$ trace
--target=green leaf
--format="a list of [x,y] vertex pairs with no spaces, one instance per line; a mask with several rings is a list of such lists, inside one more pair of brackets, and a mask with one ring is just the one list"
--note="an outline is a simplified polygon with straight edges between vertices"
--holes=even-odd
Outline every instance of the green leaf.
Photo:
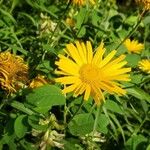
[[77,19],[76,17],[77,20],[76,27],[78,29],[80,29],[81,26],[85,20],[85,15],[86,17],[87,12],[86,8],[81,8],[77,16],[76,15]]
[[40,125],[39,122],[40,118],[38,116],[32,115],[33,116],[28,116],[28,122],[31,127],[37,130],[42,131],[40,130],[45,131],[47,129],[48,125]]
[[4,10],[0,8],[0,12],[4,15],[2,16],[8,17],[15,25],[16,23],[16,21],[11,14]]
[[95,9],[94,11],[93,9],[93,14],[92,12],[91,16],[92,14],[91,19],[93,25],[98,26],[98,22],[99,22],[101,18]]
[[136,74],[131,74],[131,82],[136,84],[140,84],[143,78],[142,74],[138,74],[134,75]]
[[15,109],[19,109],[18,110],[27,114],[30,115],[34,114],[34,112],[28,108],[25,107],[24,104],[16,101],[13,101],[11,104],[11,106],[15,108]]
[[33,92],[29,94],[26,98],[27,98],[28,103],[32,104],[37,107],[34,109],[38,112],[42,113],[46,113],[47,111],[51,109],[52,106],[61,105],[65,104],[65,98],[60,89],[57,87],[53,85],[44,85],[46,86],[39,87],[33,90]]
[[84,36],[86,32],[86,28],[85,27],[81,27],[80,32],[79,30],[78,37],[80,38]]
[[46,73],[49,73],[50,70],[54,70],[53,69],[50,65],[50,61],[49,60],[45,60],[43,61],[37,66],[37,70],[39,70]]
[[3,145],[7,144],[9,146],[9,150],[16,150],[17,148],[17,147],[14,141],[15,137],[14,133],[13,135],[6,134],[4,135],[3,135],[2,139],[0,141],[0,148],[2,147],[2,149],[1,148],[0,150],[2,150],[4,149]]
[[150,103],[150,95],[143,90],[137,87],[132,87],[134,88],[127,88],[126,90],[128,94],[133,96],[137,98],[137,99],[144,100],[145,100]]
[[141,58],[140,55],[134,54],[127,54],[126,57],[126,61],[127,61],[129,66],[132,67],[136,67],[137,66],[139,61],[140,61]]
[[30,143],[28,142],[24,139],[20,141],[21,147],[22,145],[22,149],[27,150],[37,150],[37,149],[33,143]]
[[125,137],[124,132],[121,125],[118,120],[114,114],[109,114],[112,119],[116,124],[118,128],[122,135],[123,139],[124,143],[125,141]]
[[57,54],[54,48],[52,47],[48,44],[43,44],[42,47],[43,45],[43,50],[51,53],[57,55]]
[[146,16],[143,18],[143,22],[145,26],[149,24],[150,24],[150,16]]
[[149,110],[149,106],[146,101],[141,101],[141,104],[145,113],[147,113]]
[[14,129],[15,133],[19,138],[25,137],[23,136],[25,135],[27,130],[26,121],[26,115],[20,115],[20,117],[19,115],[15,121],[14,125]]
[[126,23],[132,25],[136,22],[137,22],[137,20],[138,16],[130,16],[126,19]]
[[102,113],[99,117],[98,122],[98,130],[102,133],[107,134],[108,131],[107,126],[109,123],[109,119],[103,114]]
[[150,150],[150,144],[149,144],[146,149],[146,150]]
[[[126,143],[127,148],[133,150],[137,150],[138,148],[138,146],[139,144],[147,142],[147,138],[146,138],[142,135],[138,134],[140,135],[133,135]],[[139,149],[143,150],[146,149],[146,144],[143,144],[143,147]]]
[[115,102],[111,100],[107,100],[105,104],[104,105],[105,108],[112,111],[113,112],[121,114],[124,114],[124,112],[120,105]]
[[[41,3],[40,2],[40,6],[37,2],[36,4],[36,0],[35,2],[31,0],[26,0],[27,3],[33,7],[34,7],[41,11],[46,12],[50,15],[54,17],[54,18],[58,18],[58,16],[56,14],[51,11],[53,9],[46,9],[48,8]],[[41,0],[41,2],[42,2],[42,1]]]
[[82,114],[76,115],[72,121],[70,122],[68,126],[71,133],[72,134],[77,136],[82,135],[88,134],[88,133],[92,132],[94,121],[93,117],[89,114],[87,112],[86,114]]
[[32,22],[34,26],[37,26],[37,24],[33,17],[30,15],[26,13],[22,12],[21,12],[18,14],[26,17]]
[[69,139],[65,139],[64,142],[64,149],[67,150],[79,150],[76,146],[76,145],[81,143],[80,142],[78,139],[68,138]]

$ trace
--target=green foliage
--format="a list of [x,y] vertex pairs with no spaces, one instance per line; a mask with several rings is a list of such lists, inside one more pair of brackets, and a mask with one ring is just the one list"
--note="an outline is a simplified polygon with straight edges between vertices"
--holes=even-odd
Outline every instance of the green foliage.
[[[15,93],[7,93],[2,87],[1,83],[3,74],[0,72],[0,150],[10,149],[11,150],[53,150],[57,149],[72,150],[108,150],[112,149],[127,150],[150,150],[150,130],[149,126],[150,122],[150,76],[147,72],[142,72],[138,66],[138,62],[143,59],[149,59],[150,55],[150,12],[146,11],[143,15],[141,9],[130,0],[124,1],[111,0],[107,1],[97,0],[95,6],[89,3],[84,6],[80,6],[72,4],[72,0],[65,0],[61,1],[57,0],[6,0],[8,1],[0,0],[0,52],[10,51],[12,53],[22,57],[29,66],[29,80],[26,85]],[[56,66],[55,62],[58,58],[58,54],[62,53],[67,43],[75,42],[76,40],[85,41],[89,40],[96,49],[102,40],[106,46],[106,55],[114,49],[118,50],[116,56],[126,55],[127,66],[132,67],[131,76],[131,81],[127,83],[121,82],[123,88],[128,92],[125,96],[117,95],[113,93],[109,94],[104,92],[106,101],[102,104],[100,112],[97,116],[97,107],[93,103],[92,96],[88,101],[84,101],[82,96],[75,98],[70,94],[65,95],[61,92],[62,87],[55,83],[55,74]],[[144,50],[139,54],[129,53],[123,42],[126,38],[135,39],[144,44]],[[44,76],[42,85],[32,88],[30,86],[31,81],[39,75]],[[73,25],[69,25],[66,21],[67,17],[73,19]],[[0,71],[2,70],[2,62],[0,62]]]
[[60,105],[64,105],[65,103],[65,98],[63,94],[62,94],[60,89],[55,86],[51,85],[44,85],[46,86],[39,87],[35,89],[30,93],[27,95],[26,99],[28,103],[35,106],[34,110],[40,113],[45,113],[49,111],[47,110],[50,110],[52,106]]
[[21,115],[17,117],[14,124],[14,129],[16,136],[20,138],[24,137],[25,133],[26,135],[27,127],[24,123],[27,116],[25,115]]
[[128,63],[128,65],[132,67],[136,67],[137,66],[139,61],[140,61],[140,56],[135,54],[128,54],[126,57],[126,59]]
[[89,133],[92,132],[94,121],[93,117],[89,114],[83,113],[85,114],[80,114],[75,116],[73,120],[68,124],[68,128],[69,128],[71,134],[77,136],[81,136]]

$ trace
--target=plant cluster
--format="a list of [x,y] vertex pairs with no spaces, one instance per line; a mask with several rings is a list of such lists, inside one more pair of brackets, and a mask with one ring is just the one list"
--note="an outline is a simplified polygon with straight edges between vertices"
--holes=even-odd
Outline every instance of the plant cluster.
[[57,149],[74,150],[150,150],[150,75],[150,0],[123,1],[115,0],[67,0],[0,0],[0,104],[0,150],[53,150]]

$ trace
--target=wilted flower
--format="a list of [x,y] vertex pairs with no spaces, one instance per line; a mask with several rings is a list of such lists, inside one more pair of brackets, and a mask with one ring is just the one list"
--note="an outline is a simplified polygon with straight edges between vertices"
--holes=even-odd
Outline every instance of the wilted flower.
[[[84,5],[85,5],[87,1],[87,0],[72,0],[73,3],[77,5],[81,5],[79,6]],[[94,5],[95,4],[95,0],[88,0],[88,2],[89,2]]]
[[144,10],[150,10],[150,0],[136,0],[137,3],[141,5],[144,5],[142,6],[146,9]]
[[150,73],[150,59],[144,59],[140,61],[139,64],[139,68],[143,71],[149,73]]
[[85,43],[81,42],[81,43],[77,41],[75,45],[71,43],[72,44],[67,44],[65,52],[68,56],[59,55],[59,60],[55,62],[58,67],[58,71],[57,69],[55,73],[63,76],[56,79],[55,80],[56,82],[60,82],[62,84],[66,85],[64,89],[63,88],[63,93],[66,93],[73,92],[75,97],[76,97],[81,94],[84,94],[84,100],[88,100],[89,96],[91,95],[94,99],[96,103],[96,104],[100,104],[102,99],[103,100],[104,100],[103,91],[106,91],[110,93],[116,93],[122,95],[123,95],[127,92],[119,86],[122,86],[116,81],[130,81],[129,76],[126,72],[130,72],[131,68],[123,68],[123,66],[128,63],[124,60],[125,56],[123,55],[119,56],[118,58],[114,59],[113,58],[116,53],[116,50],[114,50],[104,58],[104,54],[106,50],[105,50],[103,41],[97,49],[95,53],[93,53],[91,44],[88,40],[85,45]]
[[11,52],[1,52],[0,55],[0,86],[9,93],[11,93],[15,92],[21,88],[27,83],[28,79],[28,67],[20,56],[15,55],[10,53]]
[[144,44],[140,43],[139,44],[137,40],[133,40],[131,41],[130,39],[126,39],[128,40],[125,40],[124,44],[128,51],[128,52],[137,53],[137,54],[141,53],[144,48]]

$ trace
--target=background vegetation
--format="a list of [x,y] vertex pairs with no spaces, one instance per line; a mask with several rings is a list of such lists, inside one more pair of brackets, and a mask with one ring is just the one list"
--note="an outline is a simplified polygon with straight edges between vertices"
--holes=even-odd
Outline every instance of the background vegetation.
[[[139,70],[138,63],[142,58],[149,58],[150,54],[150,14],[148,10],[141,16],[143,7],[139,6],[133,1],[129,0],[125,1],[117,1],[113,0],[97,1],[95,5],[87,4],[84,6],[73,5],[71,1],[63,0],[6,0],[8,1],[0,0],[0,52],[9,51],[14,54],[21,56],[29,66],[29,83],[39,74],[44,76],[48,84],[32,89],[27,87],[19,90],[15,93],[8,95],[4,89],[0,88],[0,149],[8,149],[12,150],[19,149],[27,150],[46,149],[50,149],[81,150],[124,150],[150,150],[150,87],[150,75]],[[128,66],[132,67],[131,78],[131,82],[123,84],[127,91],[127,95],[120,97],[116,95],[106,95],[106,101],[102,107],[101,114],[98,119],[97,131],[93,136],[92,132],[97,108],[93,103],[92,99],[82,104],[82,96],[74,98],[69,93],[66,98],[61,92],[61,85],[54,83],[55,74],[54,71],[56,69],[55,62],[59,53],[63,53],[66,44],[78,40],[86,41],[90,40],[95,49],[103,40],[109,53],[112,49],[117,49],[117,55],[125,54],[128,62]],[[128,51],[122,42],[125,38],[135,39],[144,44],[144,49],[141,54],[128,53]]]

